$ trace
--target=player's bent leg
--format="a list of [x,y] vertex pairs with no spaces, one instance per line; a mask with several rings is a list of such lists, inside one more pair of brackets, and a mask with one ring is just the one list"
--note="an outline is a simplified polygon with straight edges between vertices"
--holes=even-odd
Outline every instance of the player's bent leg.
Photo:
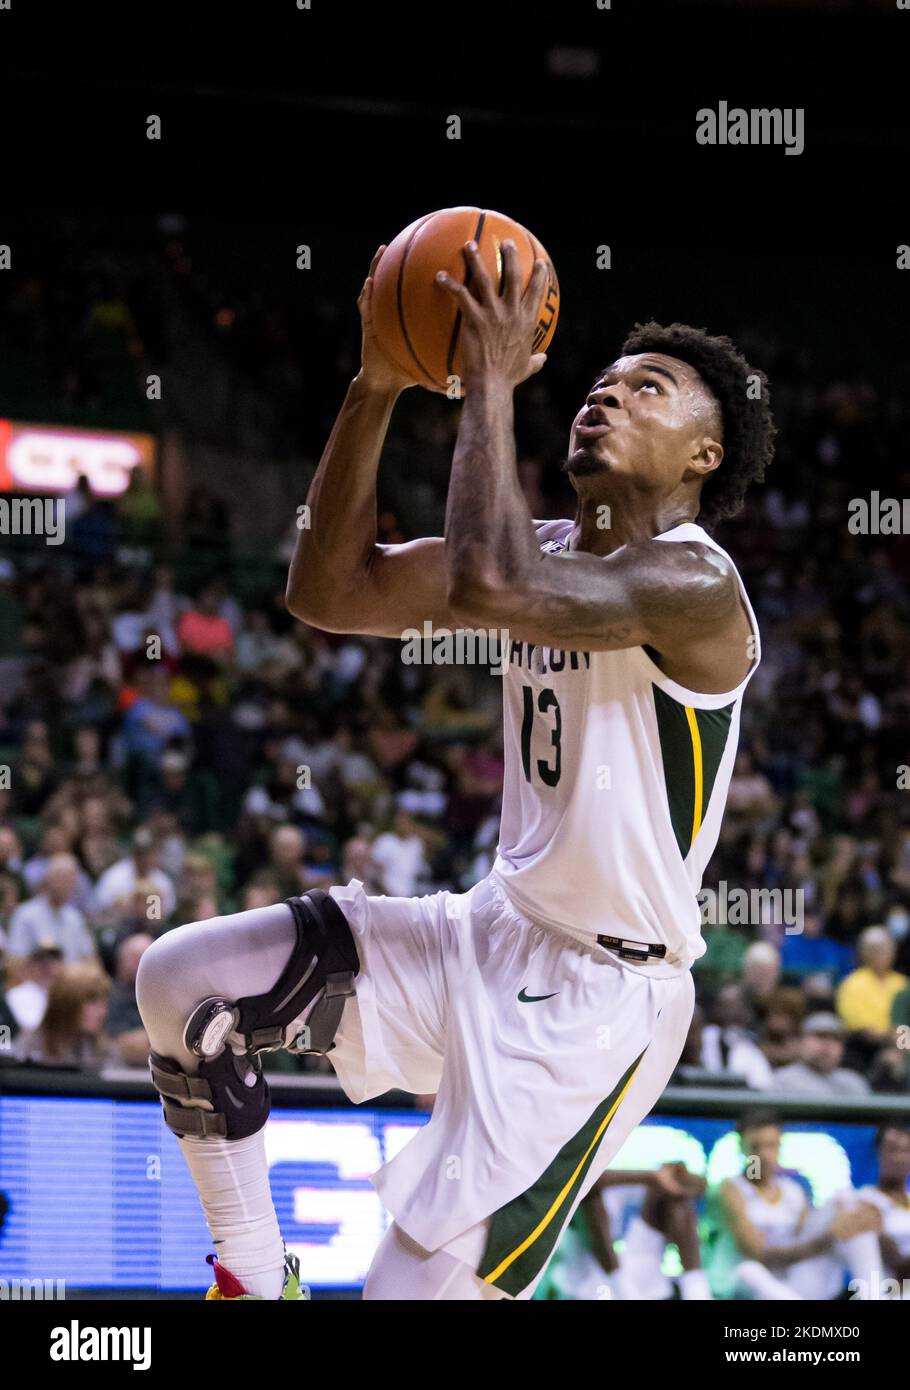
[[667,1239],[659,1223],[659,1203],[655,1202],[649,1206],[647,1200],[641,1212],[633,1217],[626,1232],[625,1243],[619,1263],[620,1268],[617,1283],[623,1299],[629,1301],[669,1299],[673,1296],[672,1282],[663,1274],[662,1265]]
[[429,1252],[412,1239],[396,1224],[392,1222],[376,1251],[363,1290],[364,1301],[489,1301],[506,1297],[498,1290],[492,1288],[479,1279],[473,1268],[444,1249]]
[[298,1051],[329,1051],[359,966],[356,945],[344,914],[327,894],[313,892],[277,905],[188,925],[162,936],[144,955],[137,979],[137,1003],[150,1040],[152,1079],[162,1098],[165,1121],[178,1137],[192,1173],[218,1253],[219,1263],[236,1275],[249,1295],[280,1298],[285,1279],[284,1249],[270,1195],[263,1131],[270,1109],[268,1086],[261,1069],[260,1053],[289,1046]]
[[734,1272],[734,1296],[761,1301],[801,1301],[804,1296],[793,1288],[785,1280],[774,1275],[766,1266],[755,1260],[747,1260],[737,1266]]
[[668,1242],[677,1246],[683,1271],[676,1281],[681,1296],[684,1300],[697,1301],[711,1300],[712,1296],[706,1274],[703,1269],[696,1208],[694,1200],[689,1197],[667,1197],[663,1204],[663,1217],[662,1228],[666,1234]]

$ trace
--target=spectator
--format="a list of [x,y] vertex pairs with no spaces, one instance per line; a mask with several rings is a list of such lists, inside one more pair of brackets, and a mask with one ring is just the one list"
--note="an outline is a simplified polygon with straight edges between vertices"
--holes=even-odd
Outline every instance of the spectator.
[[224,597],[218,585],[210,582],[200,590],[195,604],[182,615],[177,626],[177,636],[185,651],[208,657],[219,662],[229,661],[233,657],[234,635],[230,622],[220,614],[219,609]]
[[759,1031],[758,1046],[773,1070],[784,1067],[796,1060],[799,1044],[799,1027],[789,1012],[769,1007]]
[[780,950],[769,942],[755,942],[747,949],[743,962],[742,983],[747,1006],[757,1012],[761,1012],[779,982],[781,970]]
[[345,884],[354,878],[363,883],[365,892],[369,894],[378,894],[382,891],[380,873],[373,860],[370,840],[365,836],[354,836],[344,845],[341,872],[341,879]]
[[237,638],[236,647],[236,663],[238,671],[245,673],[254,673],[273,659],[277,654],[279,643],[278,639],[271,627],[267,610],[261,609],[254,609],[246,615],[244,625]]
[[[45,881],[50,862],[54,856],[71,852],[74,837],[62,821],[54,821],[44,827],[41,836],[38,852],[25,861],[22,867],[22,876],[28,895],[35,895],[40,891]],[[77,865],[78,881],[74,898],[83,902],[91,886],[88,877]]]
[[825,973],[835,985],[846,975],[853,965],[853,951],[851,947],[825,935],[821,914],[807,911],[803,920],[803,929],[801,933],[784,934],[781,944],[781,963],[783,972],[788,975],[804,976],[810,974]]
[[70,527],[67,541],[84,566],[103,564],[113,557],[119,530],[119,524],[113,504],[109,500],[95,498],[86,477],[82,475],[79,479],[76,491],[84,506]]
[[6,949],[8,939],[7,934],[7,926],[21,899],[21,880],[11,873],[0,870],[0,952]]
[[13,1012],[7,1002],[4,990],[0,987],[0,1062],[10,1052],[12,1042],[15,1038],[19,1030],[19,1026]]
[[131,471],[126,491],[120,495],[116,507],[124,542],[129,545],[152,546],[159,538],[162,516],[161,504],[156,490],[152,487],[150,478],[144,466],[136,466]]
[[181,831],[191,838],[218,827],[220,821],[220,801],[217,780],[206,769],[191,769],[189,755],[180,749],[169,748],[162,754],[155,781],[150,778],[141,805],[144,810],[153,810],[173,816]]
[[15,1045],[20,1060],[51,1066],[75,1066],[85,1070],[100,1070],[111,1051],[104,1030],[110,986],[109,978],[97,963],[83,962],[63,966],[51,985],[44,1017],[35,1029],[22,1034]]
[[755,769],[751,753],[748,748],[741,747],[737,752],[727,800],[727,813],[742,822],[767,818],[775,812],[775,801],[771,784],[765,775]]
[[130,855],[119,860],[103,873],[96,884],[92,901],[92,909],[98,920],[108,923],[115,919],[127,899],[131,904],[138,881],[146,881],[153,885],[154,891],[160,898],[160,920],[167,921],[173,913],[176,903],[175,889],[170,879],[158,865],[158,845],[153,833],[147,827],[141,827],[134,832]]
[[79,882],[79,865],[72,854],[57,854],[50,859],[41,893],[17,907],[10,920],[8,951],[13,956],[27,957],[39,946],[56,946],[60,948],[64,961],[70,963],[96,956],[95,945],[83,914],[71,903]]
[[887,1040],[890,1028],[891,1009],[896,997],[910,982],[907,977],[893,970],[896,951],[895,944],[883,926],[874,926],[866,929],[860,936],[858,946],[860,966],[845,978],[837,992],[837,1010],[847,1029],[863,1044],[873,1047]]
[[786,1094],[831,1098],[861,1096],[869,1093],[870,1088],[866,1078],[841,1065],[844,1055],[844,1026],[834,1014],[814,1014],[807,1018],[802,1025],[798,1050],[798,1060],[777,1070],[773,1079],[774,1089]]
[[760,1090],[768,1089],[772,1084],[772,1069],[767,1059],[756,1044],[748,1028],[749,1013],[742,987],[731,982],[721,990],[715,1000],[711,1013],[712,1021],[704,1028],[701,1061],[705,1069],[717,1074],[742,1077],[746,1086]]
[[122,940],[117,947],[114,978],[109,997],[105,1031],[115,1045],[117,1057],[127,1066],[146,1067],[150,1046],[137,1006],[135,984],[139,963],[143,954],[154,939],[148,932],[134,932]]
[[29,891],[22,873],[23,865],[22,847],[18,836],[11,826],[0,824],[0,871],[9,876],[17,883],[20,893]]
[[21,751],[15,765],[14,782],[17,805],[20,813],[27,815],[37,814],[59,783],[59,775],[56,769],[47,722],[40,720],[31,720],[26,728]]
[[81,809],[81,828],[76,850],[81,861],[95,880],[119,858],[119,850],[111,822],[111,804],[106,796],[91,795],[84,799]]
[[377,837],[372,846],[371,857],[374,870],[382,886],[380,891],[391,896],[411,897],[415,894],[419,883],[426,879],[428,868],[426,857],[426,834],[414,817],[400,808],[395,814],[392,828]]
[[38,945],[18,967],[19,982],[7,989],[5,996],[8,1008],[14,1019],[18,1029],[29,1030],[38,1027],[45,1014],[50,987],[63,965],[62,953],[59,947]]
[[125,751],[141,767],[156,767],[170,740],[190,738],[191,726],[183,713],[170,701],[167,685],[167,673],[158,663],[148,662],[138,665],[136,672],[134,697],[123,715],[122,734]]
[[183,875],[180,887],[181,893],[176,915],[179,922],[206,920],[219,914],[217,870],[211,860],[203,853],[194,852],[187,855],[184,862]]
[[296,826],[280,825],[273,830],[269,839],[269,869],[278,884],[280,899],[301,894],[311,886],[303,861],[306,848],[306,837]]
[[252,877],[243,890],[242,899],[242,910],[251,910],[272,905],[280,900],[280,891],[277,877],[269,870],[261,870]]

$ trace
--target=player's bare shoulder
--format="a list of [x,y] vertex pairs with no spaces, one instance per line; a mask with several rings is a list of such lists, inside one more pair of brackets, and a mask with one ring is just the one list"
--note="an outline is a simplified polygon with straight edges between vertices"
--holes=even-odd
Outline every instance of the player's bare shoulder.
[[669,543],[655,539],[642,544],[639,560],[644,572],[640,588],[642,612],[654,635],[651,645],[663,672],[685,687],[708,694],[734,689],[745,679],[755,659],[752,623],[747,611],[737,571],[727,554],[696,539]]
[[615,558],[635,574],[636,586],[643,613],[659,624],[696,623],[701,626],[719,624],[736,619],[738,613],[747,622],[742,606],[739,580],[734,566],[725,554],[698,540],[669,542],[653,539],[624,547]]
[[703,623],[722,622],[733,618],[742,611],[739,578],[730,558],[724,553],[702,542],[686,541],[673,544],[655,542],[665,551],[670,551],[669,563],[672,567],[677,589],[686,605],[690,605],[694,615]]

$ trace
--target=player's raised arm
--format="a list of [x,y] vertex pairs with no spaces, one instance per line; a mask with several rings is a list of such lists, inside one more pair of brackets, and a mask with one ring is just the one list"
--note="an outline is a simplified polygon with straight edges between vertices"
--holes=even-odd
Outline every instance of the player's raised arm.
[[402,545],[377,545],[376,481],[380,456],[394,405],[401,391],[414,383],[386,360],[375,341],[370,312],[373,277],[384,247],[379,247],[358,301],[363,325],[363,351],[361,372],[352,380],[307,495],[309,526],[300,530],[288,577],[286,600],[290,612],[303,621],[328,631],[394,636],[427,620],[443,626],[449,617],[442,538],[425,538]]

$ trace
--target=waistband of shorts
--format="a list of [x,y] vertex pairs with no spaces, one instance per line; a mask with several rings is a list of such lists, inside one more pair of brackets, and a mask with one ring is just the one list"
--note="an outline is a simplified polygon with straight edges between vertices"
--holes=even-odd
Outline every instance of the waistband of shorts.
[[[563,924],[555,924],[531,917],[513,901],[501,875],[492,869],[488,876],[479,882],[472,891],[480,895],[473,900],[479,905],[490,900],[508,910],[519,922],[530,928],[564,936],[574,942],[608,958],[623,967],[650,973],[659,969],[663,974],[669,969],[673,974],[685,970],[680,958],[668,952],[665,956],[633,961],[619,955],[617,951],[601,944],[600,936],[571,928]],[[631,933],[622,933],[622,940],[635,940]],[[614,933],[605,933],[601,935],[614,935]]]

